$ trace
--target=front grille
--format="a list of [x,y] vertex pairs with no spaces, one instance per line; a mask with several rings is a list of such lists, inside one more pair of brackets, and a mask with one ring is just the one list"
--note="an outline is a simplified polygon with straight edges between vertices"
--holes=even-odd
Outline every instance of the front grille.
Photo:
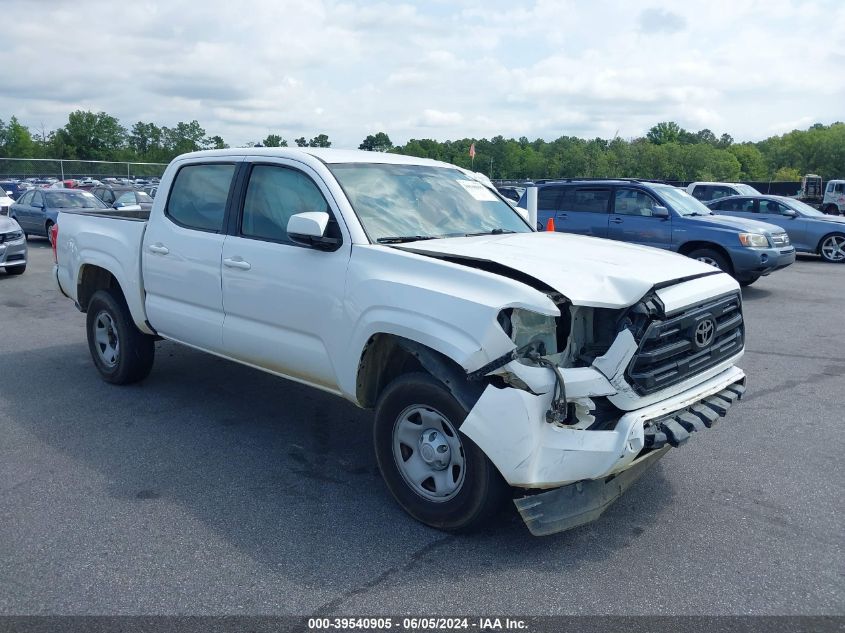
[[744,343],[744,325],[739,294],[732,294],[687,309],[681,313],[663,320],[656,319],[650,323],[639,342],[638,350],[628,367],[626,377],[639,394],[645,395],[678,383],[719,363],[740,351]]
[[772,237],[773,244],[775,248],[779,248],[790,244],[790,239],[787,233],[783,233],[773,234]]

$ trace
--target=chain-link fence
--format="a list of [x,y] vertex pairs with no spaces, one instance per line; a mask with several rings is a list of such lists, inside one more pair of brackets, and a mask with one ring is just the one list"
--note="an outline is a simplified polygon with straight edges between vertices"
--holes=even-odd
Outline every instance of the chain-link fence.
[[0,158],[0,178],[52,177],[63,179],[88,177],[97,178],[114,177],[118,178],[161,177],[166,167],[166,163],[152,163],[97,161],[53,159],[34,159]]

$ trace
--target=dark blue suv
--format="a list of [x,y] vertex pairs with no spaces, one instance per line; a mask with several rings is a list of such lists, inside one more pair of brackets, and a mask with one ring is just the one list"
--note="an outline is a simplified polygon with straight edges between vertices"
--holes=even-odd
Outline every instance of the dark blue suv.
[[[749,285],[763,276],[795,262],[795,251],[782,227],[753,220],[713,215],[709,209],[683,190],[666,184],[626,179],[606,180],[568,179],[538,182],[538,228],[545,228],[549,219],[553,217],[556,231],[580,234],[671,250],[713,265],[730,274],[743,285]],[[527,192],[519,200],[519,207],[526,208]]]

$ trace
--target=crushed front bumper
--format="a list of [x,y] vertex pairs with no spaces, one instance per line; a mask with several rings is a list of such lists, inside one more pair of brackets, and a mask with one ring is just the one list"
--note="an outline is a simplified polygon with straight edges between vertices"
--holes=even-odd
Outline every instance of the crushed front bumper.
[[548,491],[515,499],[515,504],[531,533],[537,536],[547,535],[567,530],[594,521],[673,446],[677,447],[687,443],[691,433],[712,427],[745,392],[745,377],[720,391],[687,408],[675,412],[663,418],[647,422],[644,427],[645,450],[625,470],[602,479],[578,482]]
[[545,417],[551,398],[550,394],[537,395],[513,388],[499,389],[489,385],[461,426],[461,431],[476,443],[496,466],[510,485],[529,491],[516,504],[533,534],[547,534],[568,529],[595,519],[670,446],[680,446],[690,439],[690,434],[711,427],[744,393],[745,375],[741,369],[731,366],[706,380],[675,395],[622,415],[611,430],[601,430],[568,428],[546,422]]

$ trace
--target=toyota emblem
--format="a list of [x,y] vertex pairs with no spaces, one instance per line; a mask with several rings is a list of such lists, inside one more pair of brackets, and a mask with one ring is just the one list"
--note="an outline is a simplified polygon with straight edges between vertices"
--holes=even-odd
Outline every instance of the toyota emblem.
[[713,320],[708,318],[700,322],[695,329],[695,342],[698,348],[703,348],[709,346],[713,341],[715,334],[715,324]]

